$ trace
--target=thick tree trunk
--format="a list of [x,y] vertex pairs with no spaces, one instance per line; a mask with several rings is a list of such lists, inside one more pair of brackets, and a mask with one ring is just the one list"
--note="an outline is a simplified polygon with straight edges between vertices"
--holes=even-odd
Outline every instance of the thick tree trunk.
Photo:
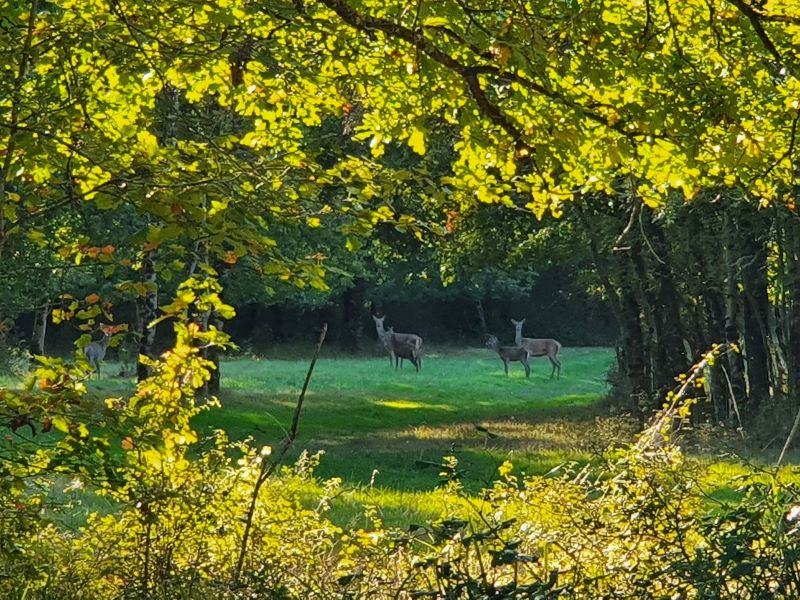
[[794,298],[788,316],[788,340],[786,352],[789,367],[788,372],[788,397],[796,399],[800,396],[800,298]]
[[657,347],[656,391],[662,394],[675,386],[675,377],[685,372],[688,368],[680,306],[680,297],[669,264],[670,258],[668,245],[663,230],[648,217],[645,221],[645,230],[648,236],[650,245],[648,249],[653,259],[650,271],[654,275],[653,288],[653,298],[651,302]]
[[763,401],[769,398],[770,385],[769,368],[768,325],[769,302],[767,284],[767,254],[765,245],[753,239],[751,248],[753,256],[746,257],[747,263],[743,273],[745,296],[743,315],[744,319],[744,335],[745,345],[744,349],[747,362],[747,375],[749,387],[748,412],[753,413]]
[[366,285],[364,281],[359,279],[353,282],[353,286],[344,293],[342,301],[343,307],[343,313],[344,335],[342,340],[344,348],[351,352],[358,352],[362,350],[364,335],[364,327],[366,300]]
[[478,329],[482,339],[487,338],[488,334],[488,329],[486,321],[485,314],[484,305],[481,299],[477,299],[474,303],[478,322]]
[[43,306],[38,308],[35,313],[33,326],[29,349],[31,355],[40,356],[45,354],[45,344],[47,324],[50,312],[50,306],[48,302]]
[[788,366],[787,380],[788,396],[794,399],[800,398],[800,228],[795,220],[787,220],[785,226],[786,277],[784,283],[787,292],[785,302],[784,330],[783,335],[785,342],[784,352]]
[[628,276],[623,278],[624,284],[630,291],[638,311],[637,317],[641,339],[641,363],[643,371],[643,388],[647,393],[648,398],[652,398],[652,392],[658,388],[658,380],[660,370],[666,359],[665,351],[660,345],[654,320],[656,316],[652,301],[652,292],[648,278],[647,269],[638,244],[634,244],[632,250],[627,253],[627,266],[629,270]]
[[[726,273],[725,306],[725,340],[730,345],[741,346],[741,339],[738,322],[740,301],[738,289],[738,274],[735,266],[734,235],[730,221],[730,216],[726,211],[723,215],[724,225],[724,262]],[[746,388],[744,376],[744,367],[741,353],[730,350],[726,353],[729,367],[728,376],[732,408],[737,406],[741,407],[746,401]],[[728,418],[732,417],[729,410]]]
[[[731,401],[731,394],[729,384],[731,369],[727,354],[717,360],[711,370],[711,390],[715,421],[719,422],[728,417],[728,406]],[[706,309],[706,326],[711,343],[724,343],[726,339],[725,322],[726,324],[725,297],[716,289],[710,288],[705,291],[703,296]],[[704,350],[711,350],[710,343]]]
[[[156,330],[152,323],[157,316],[158,305],[157,300],[157,289],[155,265],[154,259],[148,254],[143,261],[141,280],[149,290],[137,300],[137,321],[139,328],[139,355],[152,359],[154,355],[153,345],[154,346]],[[137,380],[141,382],[150,376],[151,368],[138,359],[137,364]]]
[[622,340],[625,376],[628,381],[632,413],[642,427],[644,426],[647,411],[649,411],[649,395],[647,391],[647,379],[644,361],[645,351],[640,318],[640,308],[633,294],[629,292],[622,292],[621,303],[623,321]]

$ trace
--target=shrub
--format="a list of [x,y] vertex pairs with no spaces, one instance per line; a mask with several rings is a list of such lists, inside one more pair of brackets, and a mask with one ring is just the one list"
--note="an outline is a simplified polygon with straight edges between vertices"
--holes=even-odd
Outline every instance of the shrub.
[[[226,344],[223,334],[187,324],[186,306],[177,304],[176,347],[152,363],[153,373],[128,399],[111,398],[103,415],[81,408],[88,365],[45,358],[25,389],[2,391],[2,408],[27,435],[8,438],[0,447],[0,597],[56,600],[133,599],[269,599],[410,598],[473,599],[568,598],[797,598],[800,513],[797,488],[783,484],[776,473],[761,473],[743,486],[741,501],[709,507],[699,477],[674,442],[675,426],[690,413],[685,393],[714,356],[708,355],[683,382],[652,426],[630,447],[612,449],[582,469],[569,464],[544,476],[519,477],[509,462],[501,467],[496,481],[475,498],[462,490],[455,459],[446,457],[442,465],[448,509],[434,522],[402,530],[384,527],[375,513],[367,512],[371,526],[344,530],[325,517],[338,492],[339,481],[317,482],[312,474],[317,459],[305,456],[298,464],[278,470],[270,449],[230,443],[222,431],[209,440],[198,440],[190,421],[200,410],[213,410],[217,401],[199,396],[210,367],[200,351],[210,344]],[[84,526],[73,532],[51,519],[53,480],[66,475],[87,483],[87,493],[108,496],[118,508],[107,514],[92,514]],[[323,490],[311,508],[307,502],[310,483]]]

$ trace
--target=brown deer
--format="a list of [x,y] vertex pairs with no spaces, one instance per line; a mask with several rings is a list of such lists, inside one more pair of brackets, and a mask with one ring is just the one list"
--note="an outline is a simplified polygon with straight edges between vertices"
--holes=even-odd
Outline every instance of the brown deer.
[[496,351],[503,363],[506,376],[508,376],[508,363],[514,361],[522,363],[526,373],[526,377],[530,377],[529,353],[526,348],[517,346],[500,346],[498,338],[493,335],[489,335],[485,346]]
[[419,348],[414,344],[403,341],[399,338],[399,334],[394,333],[393,328],[390,327],[387,332],[387,336],[391,345],[392,351],[397,359],[408,359],[413,365],[418,373],[421,369],[421,353]]
[[92,342],[85,347],[83,351],[87,358],[89,363],[95,370],[96,376],[100,378],[100,364],[104,359],[105,355],[113,334],[108,330],[103,330],[103,336],[100,340]]
[[403,356],[398,356],[394,349],[393,339],[403,343],[412,345],[419,351],[422,344],[422,338],[416,334],[395,333],[392,328],[391,332],[394,338],[389,338],[389,333],[384,326],[385,314],[382,318],[373,315],[373,319],[376,325],[376,329],[379,339],[383,342],[384,346],[389,353],[390,365],[394,362],[396,368],[402,365]]
[[538,357],[547,356],[553,367],[551,374],[551,380],[557,372],[559,378],[561,373],[561,363],[558,358],[558,354],[563,346],[554,339],[547,338],[543,339],[531,338],[522,337],[522,329],[525,319],[518,321],[511,319],[511,321],[515,327],[515,344],[520,347],[524,347],[532,357]]

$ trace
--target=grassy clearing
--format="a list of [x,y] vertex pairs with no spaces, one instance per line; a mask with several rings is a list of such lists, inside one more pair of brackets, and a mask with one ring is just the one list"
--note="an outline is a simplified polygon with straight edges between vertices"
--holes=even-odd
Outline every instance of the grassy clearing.
[[[563,351],[564,373],[561,379],[549,380],[549,364],[536,360],[533,377],[526,379],[520,367],[506,377],[498,358],[483,349],[427,355],[420,374],[407,366],[402,370],[391,369],[386,358],[358,359],[337,358],[319,360],[304,406],[297,449],[326,452],[318,470],[321,476],[341,476],[348,484],[406,491],[431,490],[439,480],[436,466],[444,455],[455,454],[467,472],[466,483],[476,489],[494,477],[498,465],[509,458],[529,472],[543,472],[567,460],[584,460],[596,441],[587,430],[596,423],[590,406],[606,392],[605,375],[614,357],[608,349],[578,348]],[[307,369],[302,361],[240,360],[223,364],[223,410],[206,413],[197,420],[199,429],[224,428],[233,439],[251,436],[259,443],[279,443],[287,427]]]
[[[497,467],[508,459],[523,473],[540,474],[566,462],[584,462],[604,451],[611,443],[633,438],[632,423],[609,416],[595,405],[607,391],[606,375],[614,360],[612,350],[600,348],[567,348],[562,351],[563,377],[551,380],[546,359],[534,359],[532,378],[526,379],[520,365],[514,364],[507,378],[496,354],[484,349],[428,351],[420,374],[407,364],[401,371],[390,367],[386,357],[358,358],[323,356],[317,364],[302,413],[300,432],[291,457],[303,451],[324,452],[316,472],[321,478],[342,477],[344,490],[334,503],[333,518],[343,524],[358,524],[364,505],[377,506],[387,524],[407,524],[435,517],[446,512],[445,499],[436,490],[442,456],[457,456],[467,490],[475,492],[496,478]],[[232,439],[252,438],[256,444],[280,445],[289,424],[308,366],[308,361],[243,358],[222,362],[222,408],[202,413],[195,422],[201,434],[224,428]],[[722,446],[718,441],[689,449],[703,471],[711,502],[737,498],[738,477],[754,470],[733,458],[718,458]],[[131,392],[133,383],[110,376],[119,370],[117,365],[107,364],[102,378],[91,383],[92,396],[100,398]],[[749,456],[753,465],[768,464],[775,457],[759,454]],[[318,490],[308,489],[310,503]],[[790,468],[785,476],[795,478]]]
[[[567,348],[562,351],[563,377],[551,380],[548,360],[534,359],[532,376],[526,380],[521,365],[512,364],[508,378],[497,355],[486,349],[427,351],[419,374],[408,363],[400,371],[389,366],[388,357],[357,358],[323,355],[318,362],[303,407],[299,435],[291,456],[296,457],[301,451],[324,452],[316,473],[322,478],[341,477],[345,490],[334,505],[334,517],[341,522],[356,520],[364,505],[376,505],[387,523],[417,522],[437,515],[446,508],[436,489],[442,456],[457,456],[466,488],[475,492],[495,478],[498,466],[508,459],[526,473],[543,473],[567,461],[585,461],[592,453],[601,451],[623,431],[617,421],[603,417],[591,406],[607,392],[606,375],[613,361],[613,351],[603,348]],[[200,414],[195,423],[201,434],[224,428],[232,440],[252,438],[256,444],[280,445],[288,428],[308,366],[308,360],[243,359],[226,360],[222,365],[222,408]],[[109,376],[120,368],[108,363],[103,372],[109,375],[91,383],[92,396],[99,398],[123,394],[132,389],[132,383]]]

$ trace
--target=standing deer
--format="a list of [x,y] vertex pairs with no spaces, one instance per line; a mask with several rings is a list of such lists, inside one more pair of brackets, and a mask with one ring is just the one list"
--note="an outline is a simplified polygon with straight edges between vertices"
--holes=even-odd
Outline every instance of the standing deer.
[[553,367],[551,374],[551,380],[557,371],[559,378],[561,371],[561,363],[557,356],[562,346],[558,341],[548,338],[542,339],[522,337],[522,329],[525,319],[518,321],[511,319],[511,321],[515,327],[515,342],[517,346],[524,347],[532,357],[538,357],[547,356]]
[[100,340],[92,342],[85,347],[83,351],[87,358],[90,365],[95,369],[96,375],[99,379],[100,373],[100,364],[104,359],[108,347],[112,336],[111,331],[104,331],[103,336]]
[[387,336],[391,345],[392,351],[396,358],[401,360],[404,359],[410,360],[418,373],[421,369],[421,353],[419,347],[414,344],[401,340],[399,336],[403,334],[395,334],[391,326],[387,332]]
[[373,315],[373,319],[376,325],[376,329],[379,339],[383,342],[384,346],[389,353],[390,365],[394,362],[396,369],[398,365],[402,366],[402,360],[405,356],[399,356],[394,349],[393,339],[403,343],[412,345],[419,351],[422,344],[422,338],[416,334],[396,333],[392,330],[391,332],[394,338],[389,338],[389,332],[384,327],[385,316],[379,317]]
[[495,350],[498,354],[503,363],[506,376],[508,376],[508,362],[515,361],[522,363],[527,377],[529,377],[531,369],[528,361],[530,356],[529,352],[526,348],[517,346],[500,346],[498,338],[493,335],[489,335],[485,347]]

